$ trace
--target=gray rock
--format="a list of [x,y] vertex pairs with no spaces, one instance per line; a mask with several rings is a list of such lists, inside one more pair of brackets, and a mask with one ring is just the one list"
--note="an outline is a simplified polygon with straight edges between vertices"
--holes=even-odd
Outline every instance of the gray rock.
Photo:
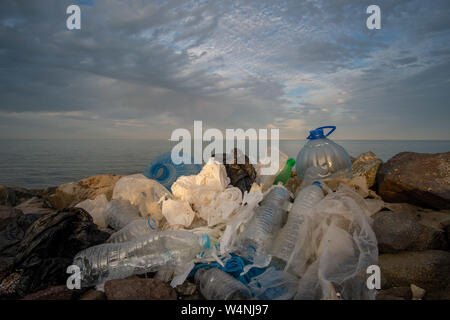
[[49,204],[45,199],[41,198],[35,196],[23,202],[15,207],[16,209],[20,209],[24,214],[44,214],[53,213],[56,211],[52,209],[51,209]]
[[2,185],[0,185],[0,205],[13,206],[16,204],[15,194],[13,190]]
[[394,287],[410,286],[412,283],[428,291],[446,288],[449,282],[450,268],[450,252],[438,250],[428,250],[426,251],[419,251],[411,252],[407,251],[394,254],[380,254],[378,262],[381,270],[382,289],[386,289]]
[[374,153],[369,151],[358,156],[358,158],[354,160],[352,164],[352,168],[353,176],[365,176],[366,178],[368,188],[372,187],[375,183],[378,170],[381,164],[382,164],[382,160],[377,157]]
[[396,155],[381,166],[377,175],[378,193],[385,201],[392,202],[405,202],[420,206],[439,210],[446,209],[450,209],[450,152],[435,154],[427,154],[407,152],[403,152]]
[[175,290],[165,283],[156,279],[151,279],[133,278],[129,279],[111,280],[106,282],[104,287],[107,300],[176,300],[177,296]]

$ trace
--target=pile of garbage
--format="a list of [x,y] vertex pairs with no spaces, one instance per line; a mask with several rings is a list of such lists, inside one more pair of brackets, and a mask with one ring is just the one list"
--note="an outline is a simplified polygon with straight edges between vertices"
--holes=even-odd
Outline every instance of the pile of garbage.
[[[308,142],[300,152],[296,161],[279,152],[281,165],[277,174],[265,177],[259,173],[263,162],[256,165],[250,164],[246,155],[236,149],[229,154],[213,155],[205,165],[175,166],[169,160],[170,153],[162,155],[151,163],[144,174],[135,174],[123,177],[115,185],[111,200],[102,195],[79,203],[61,218],[57,214],[44,217],[28,217],[47,220],[38,224],[42,231],[34,233],[23,227],[35,221],[17,221],[15,226],[0,232],[0,238],[15,230],[17,235],[7,243],[3,241],[1,251],[10,252],[8,259],[0,256],[0,272],[13,267],[46,269],[53,268],[57,261],[46,254],[44,258],[41,253],[46,241],[39,239],[46,234],[55,235],[51,228],[70,230],[64,234],[71,239],[69,247],[64,257],[74,257],[71,263],[79,268],[82,288],[94,287],[101,292],[107,281],[152,273],[176,287],[188,280],[194,281],[205,299],[375,299],[375,291],[367,288],[367,268],[377,263],[378,257],[377,241],[371,226],[371,208],[357,190],[347,184],[352,175],[350,157],[342,147],[325,137],[323,127],[312,131]],[[86,226],[69,224],[76,210]],[[301,179],[300,189],[287,188],[289,179]],[[23,285],[34,286],[36,281],[32,277]],[[56,219],[65,219],[67,223],[56,224]],[[109,233],[92,229],[93,224]],[[343,181],[333,188],[329,182]],[[297,177],[291,171],[296,164]],[[60,266],[68,266],[67,258]],[[34,250],[32,257],[26,253]],[[45,262],[44,268],[37,260]],[[237,161],[241,156],[246,161]],[[87,213],[92,218],[85,220]]]

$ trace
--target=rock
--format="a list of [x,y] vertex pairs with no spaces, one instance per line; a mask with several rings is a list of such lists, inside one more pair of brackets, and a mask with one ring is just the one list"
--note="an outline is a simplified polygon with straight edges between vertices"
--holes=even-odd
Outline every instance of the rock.
[[71,300],[73,295],[73,291],[69,289],[64,285],[60,285],[62,286],[55,286],[27,295],[22,299],[24,300]]
[[45,199],[41,198],[35,196],[23,202],[19,205],[14,208],[19,209],[25,214],[44,214],[53,213],[56,211],[50,208],[50,204]]
[[379,291],[376,296],[376,300],[411,300],[412,296],[412,292],[410,287],[393,287],[388,289],[382,290]]
[[415,251],[432,249],[447,250],[450,246],[450,244],[446,230],[450,224],[450,211],[434,211],[430,209],[424,209],[408,204],[401,203],[397,204],[388,203],[384,203],[384,207],[389,209],[392,211],[408,215],[416,220],[422,226],[422,232],[411,245],[407,250],[415,250]]
[[438,250],[426,250],[428,251],[403,252],[392,254],[380,254],[378,263],[381,270],[382,289],[387,289],[393,287],[409,286],[413,284],[428,291],[436,289],[441,289],[445,288],[449,281],[450,267],[450,252]]
[[99,291],[92,289],[84,293],[80,298],[80,300],[106,300],[106,296],[104,292]]
[[426,292],[425,290],[413,284],[411,284],[410,289],[411,287],[412,296],[412,300],[421,300],[424,296]]
[[360,155],[359,157],[352,162],[352,171],[354,177],[359,176],[365,176],[367,183],[368,188],[372,187],[375,183],[378,170],[380,166],[383,162],[374,153],[369,151]]
[[106,282],[104,287],[106,296],[108,300],[176,300],[177,296],[175,290],[165,283],[156,279],[144,279],[140,278],[138,279],[129,279],[111,280]]
[[428,291],[425,293],[424,300],[450,300],[450,284],[448,284],[446,288],[437,290]]
[[377,179],[378,189],[378,193],[385,201],[392,202],[406,202],[420,206],[439,210],[444,209],[450,209],[450,152],[435,154],[427,154],[407,152],[403,152],[398,154],[382,165],[378,171]]
[[407,214],[388,211],[381,211],[373,215],[374,222],[372,226],[376,236],[380,253],[386,253],[395,252],[408,249],[412,244],[419,237],[423,230],[422,226],[412,217]]
[[0,185],[0,205],[13,206],[14,206],[16,201],[15,196],[15,194],[13,190],[2,185]]
[[36,194],[31,190],[24,188],[17,187],[13,187],[11,188],[15,195],[15,206],[19,205],[28,200],[36,196]]
[[194,295],[197,291],[197,287],[196,284],[193,283],[188,281],[186,281],[181,285],[177,286],[175,289],[178,294],[184,296],[190,296]]
[[4,229],[14,218],[23,214],[21,210],[7,206],[0,205],[0,231]]
[[61,185],[56,190],[54,194],[47,197],[53,207],[58,210],[67,207],[73,206],[87,199],[93,200],[97,195],[105,194],[108,200],[111,199],[113,190],[116,183],[119,179],[123,177],[122,175],[110,175],[106,174],[104,175],[99,175],[83,179],[77,182],[73,182]]

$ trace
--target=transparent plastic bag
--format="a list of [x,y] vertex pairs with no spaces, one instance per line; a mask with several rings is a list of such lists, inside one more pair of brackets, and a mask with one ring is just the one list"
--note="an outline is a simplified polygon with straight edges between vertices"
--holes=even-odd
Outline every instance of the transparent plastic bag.
[[167,198],[171,198],[172,196],[166,188],[158,182],[154,180],[146,178],[143,174],[135,174],[133,175],[125,176],[118,181],[114,187],[112,199],[116,199],[125,200],[138,207],[142,217],[151,217],[158,221],[162,219],[161,204],[161,199]]
[[371,219],[368,215],[369,211],[362,198],[347,185],[341,184],[336,192],[329,194],[312,209],[305,214],[305,219],[300,232],[301,236],[287,265],[286,270],[301,277],[295,299],[335,299],[338,292],[344,300],[361,299],[375,299],[375,290],[368,289],[366,285],[367,277],[367,267],[378,263],[378,251],[376,237],[371,227]]
[[96,197],[95,199],[91,200],[85,200],[74,206],[80,208],[81,208],[87,211],[92,217],[94,222],[100,229],[104,229],[107,225],[104,213],[108,204],[108,201],[104,193]]

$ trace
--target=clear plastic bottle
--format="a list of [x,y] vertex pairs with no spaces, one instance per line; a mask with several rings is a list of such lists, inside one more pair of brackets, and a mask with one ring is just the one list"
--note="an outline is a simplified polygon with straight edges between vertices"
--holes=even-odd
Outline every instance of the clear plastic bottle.
[[158,222],[151,218],[146,219],[137,219],[132,221],[127,225],[118,231],[112,234],[107,241],[109,243],[118,243],[130,241],[140,236],[151,233],[157,231]]
[[105,212],[105,216],[106,222],[109,226],[115,230],[120,230],[130,223],[132,221],[141,218],[138,208],[130,203],[129,201],[116,199],[110,201],[106,207]]
[[208,300],[245,300],[251,298],[251,292],[245,285],[220,269],[214,268],[206,269],[208,268],[203,268],[196,271],[195,278],[195,283],[199,286],[201,294]]
[[171,152],[166,152],[153,159],[146,169],[144,174],[147,178],[156,180],[170,190],[172,184],[176,181],[178,177],[183,176],[197,175],[201,170],[202,166],[198,164],[194,164],[191,157],[186,157],[191,160],[191,164],[186,164],[182,163],[177,165],[172,162],[171,156]]
[[[307,142],[297,155],[296,164],[296,170],[298,178],[303,181],[302,187],[309,185],[314,181],[319,181],[334,178],[351,178],[352,174],[352,166],[350,157],[344,148],[331,140],[327,138],[336,128],[335,126],[324,126],[311,131]],[[322,129],[333,129],[325,135]]]
[[251,261],[255,261],[256,257],[265,256],[270,248],[273,239],[280,228],[286,217],[286,209],[289,202],[290,196],[289,192],[282,186],[274,186],[272,189],[261,202],[260,206],[256,208],[253,216],[242,233],[240,235],[237,242],[237,251],[245,258]]
[[304,218],[304,214],[324,198],[324,194],[319,182],[314,182],[312,185],[308,186],[301,190],[300,190],[295,199],[291,209],[288,215],[287,221],[286,223],[277,236],[271,250],[273,257],[277,258],[282,261],[277,261],[278,266],[282,268],[285,266],[294,250]]
[[183,230],[167,231],[156,232],[141,236],[132,241],[121,243],[108,243],[95,246],[86,249],[78,253],[74,258],[73,264],[80,268],[81,278],[81,287],[87,287],[103,283],[112,279],[121,279],[133,275],[157,271],[166,268],[173,268],[187,263],[193,260],[197,255],[210,246],[209,241],[209,237],[206,235],[199,236],[191,232]]

